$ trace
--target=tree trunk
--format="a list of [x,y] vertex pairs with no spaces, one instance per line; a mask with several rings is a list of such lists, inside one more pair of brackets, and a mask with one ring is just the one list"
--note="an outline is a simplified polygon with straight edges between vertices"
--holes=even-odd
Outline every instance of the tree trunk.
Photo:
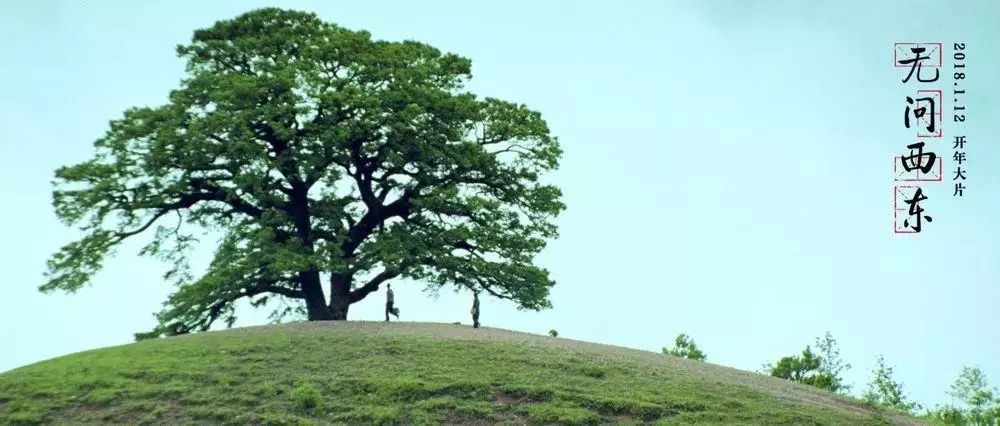
[[348,312],[350,306],[350,302],[347,298],[343,297],[339,297],[335,300],[331,301],[331,304],[329,308],[331,320],[346,320]]
[[339,274],[332,274],[331,278],[329,310],[333,320],[346,320],[350,305],[352,302],[350,299],[350,278]]
[[337,319],[333,317],[330,310],[324,302],[319,272],[316,270],[310,270],[299,273],[302,292],[304,296],[306,304],[309,321],[317,321]]
[[[291,182],[293,192],[287,210],[294,220],[297,235],[306,253],[310,255],[314,253],[309,207],[308,188],[300,180]],[[335,319],[325,302],[319,270],[315,266],[299,273],[299,281],[306,304],[309,321],[318,321]]]

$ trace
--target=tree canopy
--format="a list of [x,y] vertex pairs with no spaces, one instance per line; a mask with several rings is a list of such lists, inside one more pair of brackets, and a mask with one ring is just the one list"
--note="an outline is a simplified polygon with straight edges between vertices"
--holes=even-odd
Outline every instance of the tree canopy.
[[675,343],[673,348],[662,348],[662,353],[666,355],[670,355],[694,360],[703,361],[707,360],[707,355],[698,347],[690,336],[682,333],[676,336]]
[[883,356],[878,354],[875,367],[872,371],[872,376],[867,389],[862,396],[863,400],[871,404],[885,407],[911,413],[921,408],[919,404],[908,399],[903,389],[903,383],[895,379],[893,367],[887,365]]
[[810,349],[807,345],[800,356],[791,356],[783,357],[774,365],[766,366],[771,376],[777,377],[805,384],[819,388],[833,390],[834,377],[821,370],[822,358]]
[[[140,338],[207,330],[219,318],[230,324],[235,320],[234,301],[247,297],[255,307],[275,298],[289,303],[275,312],[278,317],[299,309],[311,320],[346,319],[349,306],[363,299],[390,278],[418,279],[434,292],[445,286],[476,289],[531,310],[549,308],[548,292],[554,284],[547,271],[533,263],[547,239],[557,236],[554,219],[564,208],[558,188],[540,181],[545,173],[557,168],[561,150],[540,113],[513,102],[477,96],[463,89],[471,75],[470,60],[415,41],[377,41],[367,32],[350,30],[319,20],[313,13],[261,8],[195,32],[191,42],[176,49],[187,62],[187,74],[164,106],[129,108],[95,144],[96,154],[89,160],[56,170],[54,205],[59,219],[84,231],[84,237],[65,246],[50,259],[43,291],[75,291],[89,283],[110,252],[125,239],[144,233],[154,238],[140,253],[162,259],[171,265],[165,277],[178,286],[157,316],[160,325]],[[206,229],[223,234],[207,272],[193,277],[186,255]]]
[[828,331],[824,336],[815,338],[816,352],[810,346],[806,346],[800,356],[793,355],[781,358],[777,363],[764,365],[765,372],[773,376],[802,383],[819,388],[846,394],[850,391],[850,386],[844,382],[842,375],[843,371],[850,369],[851,365],[843,361],[840,355],[839,346],[836,340]]
[[947,424],[960,424],[993,425],[1000,424],[1000,399],[997,388],[989,386],[985,373],[978,367],[963,366],[958,377],[951,386],[950,395],[960,401],[964,407],[944,407],[934,410],[931,414]]

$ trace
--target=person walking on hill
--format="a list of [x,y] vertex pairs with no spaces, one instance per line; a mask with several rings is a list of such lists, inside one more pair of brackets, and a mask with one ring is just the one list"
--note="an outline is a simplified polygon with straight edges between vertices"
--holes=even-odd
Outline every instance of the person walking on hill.
[[472,307],[471,312],[473,320],[473,328],[479,328],[480,325],[479,320],[480,308],[480,304],[478,296],[478,291],[474,291],[474,298]]
[[387,284],[387,288],[385,317],[385,321],[388,322],[390,319],[389,315],[391,314],[396,317],[397,321],[399,318],[399,309],[394,306],[394,294],[391,288],[391,284]]

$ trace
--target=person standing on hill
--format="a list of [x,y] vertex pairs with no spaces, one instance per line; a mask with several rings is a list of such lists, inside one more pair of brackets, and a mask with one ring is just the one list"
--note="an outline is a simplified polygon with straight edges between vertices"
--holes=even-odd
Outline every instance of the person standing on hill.
[[473,327],[478,329],[480,324],[479,322],[480,304],[478,296],[478,291],[474,291],[474,298],[472,307],[471,312],[473,320]]
[[394,306],[394,294],[391,288],[391,284],[387,284],[387,293],[385,317],[385,320],[387,323],[390,319],[389,315],[391,314],[395,316],[398,321],[399,317],[399,309]]

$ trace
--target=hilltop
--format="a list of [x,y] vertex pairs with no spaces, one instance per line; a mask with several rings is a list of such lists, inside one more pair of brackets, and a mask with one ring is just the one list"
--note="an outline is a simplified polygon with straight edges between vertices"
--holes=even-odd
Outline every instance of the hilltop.
[[78,353],[44,361],[0,374],[0,423],[120,423],[137,424],[221,423],[248,424],[408,423],[669,423],[870,424],[912,423],[916,420],[876,410],[859,402],[799,384],[754,373],[644,351],[489,328],[430,323],[311,322],[232,329],[159,339]]

